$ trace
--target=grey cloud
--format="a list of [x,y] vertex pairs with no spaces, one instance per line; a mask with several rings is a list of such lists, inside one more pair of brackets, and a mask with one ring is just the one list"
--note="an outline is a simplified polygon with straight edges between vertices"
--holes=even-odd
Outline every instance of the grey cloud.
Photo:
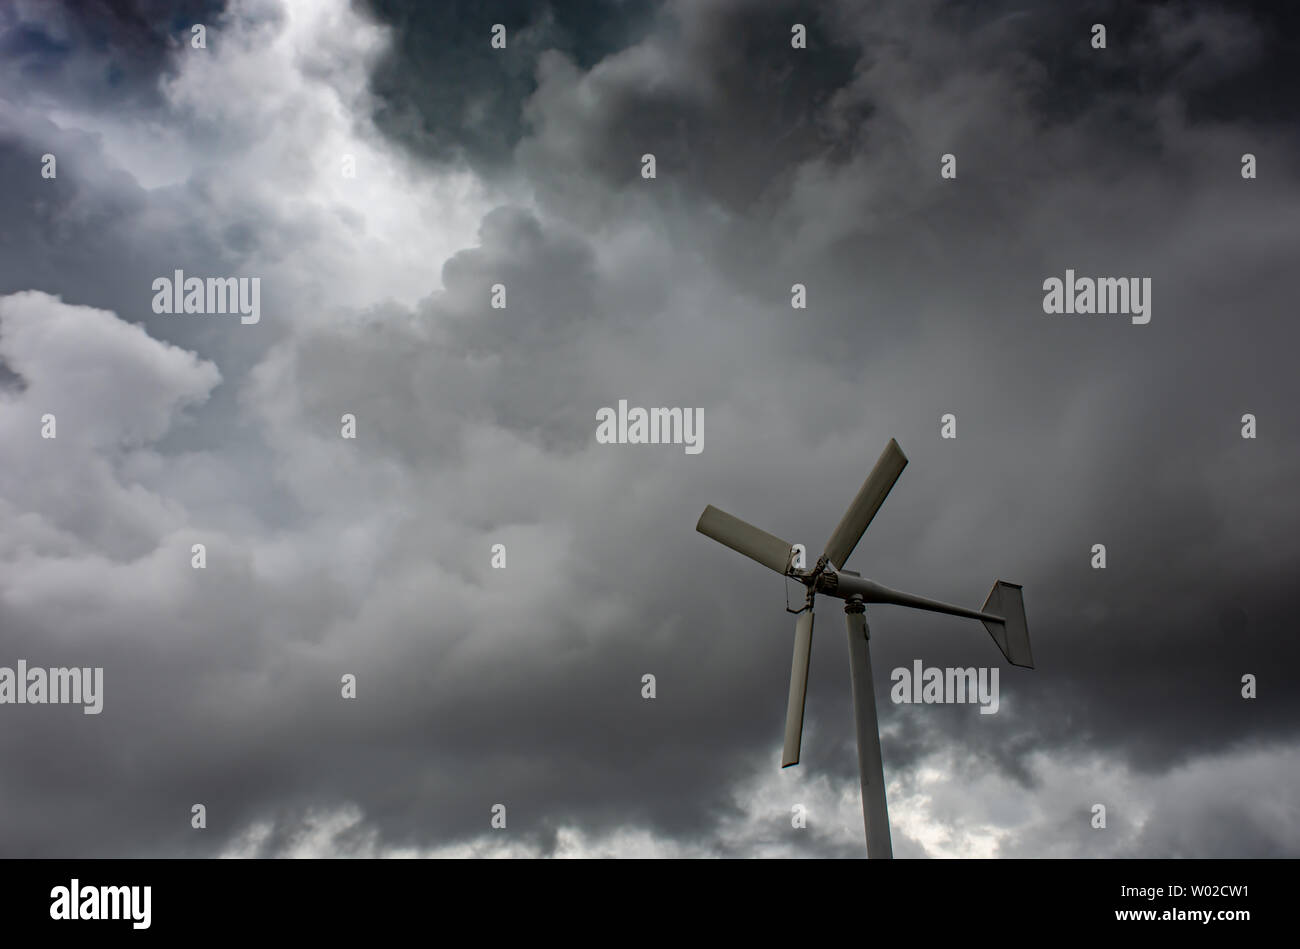
[[[41,742],[76,751],[77,778],[105,791],[92,800],[44,762],[34,731],[5,750],[24,776],[3,808],[15,853],[218,853],[258,823],[272,828],[256,852],[291,850],[308,814],[356,808],[361,817],[326,845],[341,851],[483,843],[492,802],[510,806],[512,842],[553,855],[573,826],[595,836],[633,829],[711,853],[859,854],[859,825],[789,838],[787,793],[776,763],[791,641],[781,581],[691,530],[708,502],[817,551],[887,438],[896,436],[913,461],[853,558],[858,568],[888,584],[975,606],[997,576],[1024,583],[1038,669],[1003,671],[1002,711],[889,705],[888,671],[898,664],[990,665],[1000,657],[979,626],[882,607],[869,613],[888,771],[910,793],[924,765],[960,749],[932,823],[968,835],[984,818],[1017,834],[1000,853],[1269,854],[1294,850],[1296,821],[1266,843],[1247,802],[1226,803],[1223,775],[1245,760],[1263,774],[1290,774],[1300,708],[1278,673],[1297,662],[1281,599],[1298,560],[1290,486],[1298,470],[1287,257],[1299,227],[1290,137],[1262,108],[1216,116],[1172,107],[1201,88],[1176,62],[1206,56],[1229,104],[1232,77],[1260,76],[1276,50],[1263,15],[1168,7],[1118,18],[1107,65],[1060,53],[1085,15],[949,4],[885,4],[880,11],[727,3],[670,6],[626,33],[558,41],[559,11],[522,46],[533,59],[488,96],[491,136],[458,111],[442,125],[388,132],[416,154],[474,162],[537,198],[500,205],[441,267],[443,286],[414,306],[378,299],[361,315],[299,314],[269,346],[238,353],[145,326],[220,366],[232,418],[119,460],[111,476],[181,505],[130,577],[143,591],[124,604],[75,533],[44,568],[94,596],[4,606],[15,649],[103,659],[111,688],[104,720],[115,740],[91,745],[78,722],[42,718]],[[803,781],[852,788],[856,775],[842,617],[826,602],[817,617]],[[486,29],[463,17],[465,58],[412,65],[430,26],[395,8],[378,13],[410,28],[376,78],[380,115],[439,114],[439,94],[417,107],[410,91],[453,66],[486,83]],[[1153,276],[1153,322],[1043,315],[1041,281],[1066,269]],[[618,401],[705,407],[705,452],[594,445],[594,410]],[[189,193],[72,176],[78,213],[98,202],[145,261],[161,251],[139,223]],[[243,218],[214,204],[169,239],[202,261],[217,260]],[[1138,75],[1164,93],[1129,94],[1119,31],[1128,23],[1152,58]],[[1094,793],[1123,800],[1109,838],[1088,837],[1077,811]],[[213,538],[209,573],[193,577],[185,553],[192,534]],[[787,19],[813,23],[814,48],[792,61]],[[295,255],[299,231],[238,251]],[[1237,172],[1241,151],[1257,151],[1269,173],[1245,183]],[[209,801],[209,836],[188,830],[188,803]],[[84,291],[116,307],[105,266]],[[1076,798],[1066,778],[1088,761],[1101,763]],[[49,259],[74,260],[75,237],[54,235]],[[643,150],[660,154],[658,181],[635,174]],[[1260,699],[1238,697],[1243,671],[1261,672]],[[921,856],[927,845],[898,827],[896,852]],[[338,699],[341,672],[359,675],[358,702]],[[1260,415],[1259,440],[1237,436],[1242,411]],[[358,414],[357,443],[337,437],[341,412]],[[958,154],[958,181],[938,178],[941,152]],[[957,413],[959,439],[939,440],[939,415]],[[789,309],[791,283],[808,284],[809,310]],[[1107,571],[1087,566],[1094,542],[1109,546]],[[639,698],[642,673],[658,675],[659,699]],[[493,282],[508,285],[507,310],[487,306]],[[495,541],[510,550],[505,572],[487,566]],[[1130,811],[1155,799],[1161,809],[1142,824]],[[968,784],[1001,799],[960,800]],[[1026,827],[1007,800],[1036,809]]]

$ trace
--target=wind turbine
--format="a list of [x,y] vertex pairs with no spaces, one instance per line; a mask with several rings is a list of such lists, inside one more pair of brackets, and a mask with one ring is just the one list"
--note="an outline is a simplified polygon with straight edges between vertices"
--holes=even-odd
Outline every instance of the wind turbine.
[[786,611],[797,614],[782,766],[798,765],[812,640],[814,598],[819,593],[845,600],[845,604],[864,820],[869,858],[892,858],[892,854],[878,725],[864,609],[866,603],[892,604],[981,620],[1007,661],[1016,666],[1034,668],[1020,585],[997,580],[980,612],[887,588],[843,567],[909,460],[892,438],[831,536],[813,570],[795,568],[791,544],[709,504],[696,525],[698,531],[784,576],[795,578],[808,587],[804,608]]

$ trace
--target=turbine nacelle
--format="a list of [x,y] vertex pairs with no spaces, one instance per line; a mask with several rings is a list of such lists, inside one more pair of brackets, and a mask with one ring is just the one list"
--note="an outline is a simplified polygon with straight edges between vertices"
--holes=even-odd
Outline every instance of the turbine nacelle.
[[813,568],[801,570],[792,567],[786,575],[798,581],[809,589],[810,596],[818,593],[843,599],[853,594],[845,594],[839,584],[840,573],[847,573],[852,576],[859,576],[855,571],[839,571],[823,556]]

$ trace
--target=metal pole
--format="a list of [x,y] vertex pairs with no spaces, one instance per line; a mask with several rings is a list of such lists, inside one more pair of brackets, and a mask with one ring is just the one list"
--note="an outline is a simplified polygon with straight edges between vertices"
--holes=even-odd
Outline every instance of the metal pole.
[[893,858],[879,734],[869,649],[869,636],[861,597],[853,597],[846,602],[845,610],[847,626],[864,820],[869,858]]

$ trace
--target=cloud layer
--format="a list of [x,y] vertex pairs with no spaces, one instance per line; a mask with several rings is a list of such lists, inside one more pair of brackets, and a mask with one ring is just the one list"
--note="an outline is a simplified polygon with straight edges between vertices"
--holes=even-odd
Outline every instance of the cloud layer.
[[[860,856],[863,845],[844,630],[833,601],[819,603],[802,765],[778,769],[792,633],[781,580],[692,531],[710,502],[816,552],[890,436],[912,460],[850,564],[887,585],[977,606],[996,577],[1023,582],[1037,670],[1002,669],[1000,712],[888,702],[893,667],[992,665],[1001,658],[977,625],[885,606],[868,611],[897,856],[1293,856],[1300,851],[1300,812],[1278,789],[1295,784],[1300,698],[1286,677],[1300,659],[1282,601],[1299,562],[1293,486],[1300,471],[1289,274],[1300,227],[1296,133],[1275,111],[1276,22],[1267,8],[1174,4],[1062,14],[1056,5],[751,3],[593,4],[582,17],[556,6],[250,1],[161,12],[144,3],[96,11],[22,3],[0,14],[0,75],[0,146],[0,594],[1,662],[105,667],[104,713],[31,705],[0,709],[0,748],[14,778],[0,792],[0,851],[9,856],[299,855],[548,856]],[[192,275],[261,277],[262,321],[152,314],[150,282],[179,268]],[[1066,272],[1152,278],[1152,319],[1043,315],[1042,280]],[[616,403],[704,408],[704,450],[595,443],[596,410]],[[1108,49],[1091,49],[1088,26],[1109,23]],[[208,25],[207,49],[187,45],[193,22]],[[506,50],[489,47],[494,22],[510,27]],[[1257,415],[1259,438],[1240,438],[1242,414]],[[796,22],[808,24],[808,49],[789,47]],[[1259,179],[1240,176],[1244,152],[1258,157]],[[1244,674],[1259,676],[1259,698],[1240,697]],[[792,284],[806,285],[808,309],[791,309]],[[957,439],[939,437],[943,414],[957,415]],[[956,155],[957,179],[939,177],[942,154]],[[207,829],[190,827],[192,804],[207,806]],[[509,809],[506,831],[489,827],[496,803]],[[58,178],[41,178],[43,154],[57,155]],[[1095,543],[1107,545],[1107,569],[1090,568]],[[657,178],[640,177],[642,154],[656,155]],[[492,544],[506,545],[507,568],[490,567]],[[340,697],[342,675],[356,675],[357,699]],[[339,437],[344,414],[357,417],[357,439]]]

